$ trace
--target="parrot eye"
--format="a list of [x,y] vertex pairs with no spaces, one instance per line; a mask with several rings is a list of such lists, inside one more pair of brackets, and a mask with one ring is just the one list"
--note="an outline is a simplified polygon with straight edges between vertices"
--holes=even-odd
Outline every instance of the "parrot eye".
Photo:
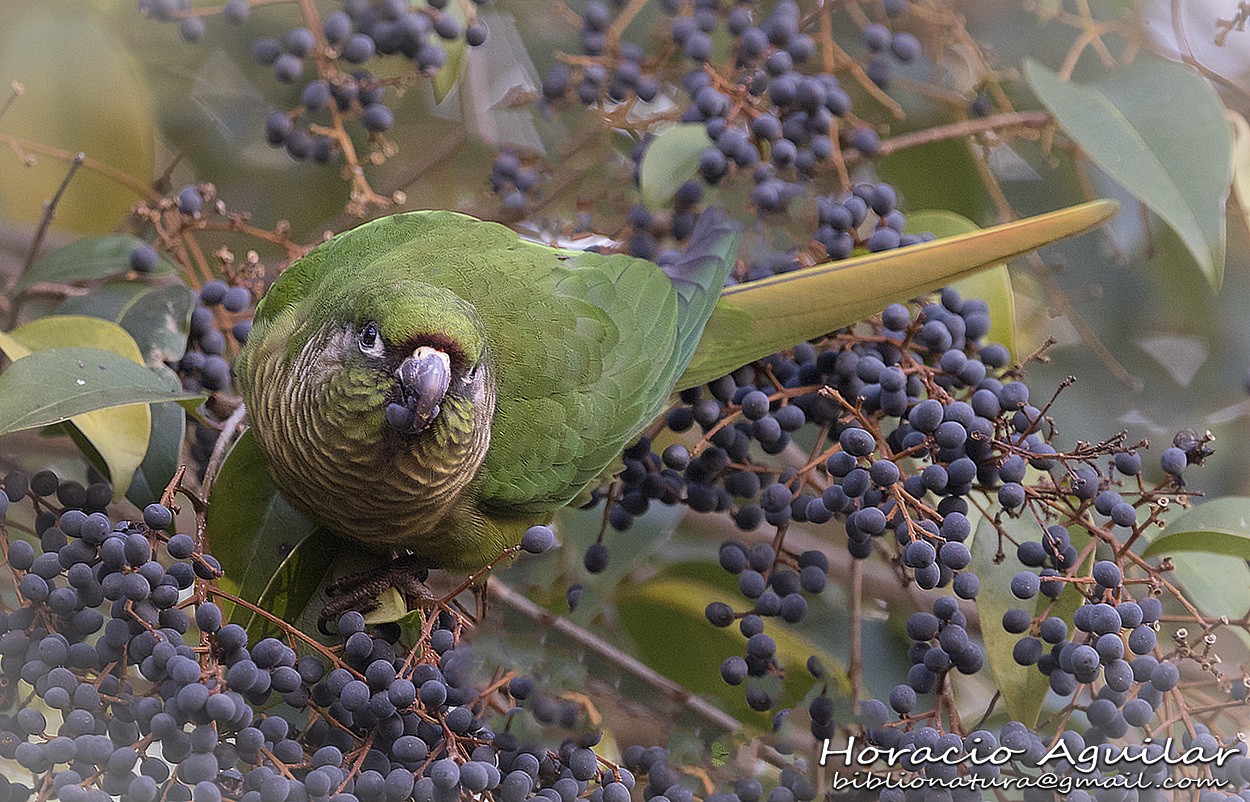
[[367,355],[376,356],[382,356],[382,344],[379,338],[378,329],[376,323],[369,323],[362,328],[358,336],[358,341],[360,350]]

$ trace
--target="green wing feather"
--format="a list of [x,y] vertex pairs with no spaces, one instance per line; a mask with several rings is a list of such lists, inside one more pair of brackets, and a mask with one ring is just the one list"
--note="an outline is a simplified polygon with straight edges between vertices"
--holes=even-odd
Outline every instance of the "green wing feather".
[[[674,383],[691,357],[734,260],[740,231],[718,214],[705,214],[697,226],[686,254],[665,273],[650,262],[626,256],[564,251],[564,267],[537,283],[522,282],[525,293],[506,303],[491,304],[482,315],[508,316],[527,303],[579,310],[578,323],[584,328],[589,324],[583,304],[590,303],[601,330],[580,331],[571,343],[565,329],[549,325],[532,339],[577,359],[577,365],[552,359],[553,374],[520,370],[501,376],[492,444],[481,474],[482,505],[511,513],[543,511],[566,505],[601,472],[664,407]],[[550,250],[524,243],[547,254]]]
[[914,298],[988,267],[1060,239],[1094,227],[1114,214],[1119,206],[1113,201],[1100,200],[962,235],[899,249],[816,266],[724,289],[693,357],[676,385],[679,390],[714,380],[752,361],[852,324],[883,309],[889,303]]

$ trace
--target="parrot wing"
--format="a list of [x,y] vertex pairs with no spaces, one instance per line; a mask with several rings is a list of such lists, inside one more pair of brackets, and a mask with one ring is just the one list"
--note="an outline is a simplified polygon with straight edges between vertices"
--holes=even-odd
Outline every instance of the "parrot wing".
[[[522,283],[513,297],[499,297],[481,308],[485,317],[512,318],[507,327],[533,330],[532,337],[510,338],[512,346],[541,348],[551,352],[542,362],[547,370],[520,369],[499,373],[499,392],[491,448],[483,466],[481,487],[483,506],[505,513],[548,511],[568,503],[602,472],[663,408],[674,384],[692,355],[734,260],[741,231],[718,213],[705,213],[696,226],[686,253],[664,271],[652,263],[629,256],[560,251],[564,270],[551,273],[549,286]],[[554,319],[515,320],[523,309],[550,305],[574,314],[579,322],[575,333]],[[518,248],[540,251],[549,260],[552,250],[522,242]],[[516,352],[517,367],[530,356]],[[535,291],[544,296],[526,302]]]

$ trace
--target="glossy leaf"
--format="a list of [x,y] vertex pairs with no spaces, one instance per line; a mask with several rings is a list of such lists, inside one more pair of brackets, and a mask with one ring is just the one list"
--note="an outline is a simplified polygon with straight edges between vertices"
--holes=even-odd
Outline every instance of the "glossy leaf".
[[816,266],[726,288],[712,314],[696,352],[677,386],[680,390],[711,381],[757,359],[856,322],[894,302],[919,296],[1056,240],[1082,232],[1105,221],[1119,209],[1112,201],[1094,201],[974,232]]
[[668,203],[683,183],[694,176],[702,154],[712,143],[702,124],[689,123],[673,125],[661,131],[647,147],[641,161],[639,180],[641,194],[645,203],[652,208],[658,208]]
[[[196,394],[184,392],[170,384],[167,376],[109,351],[91,348],[53,348],[17,360],[0,375],[0,434],[58,423],[86,412],[127,405],[197,398]],[[0,335],[1,342],[7,335]]]
[[[1006,346],[1015,358],[1019,356],[1017,345],[1015,296],[1009,271],[1006,264],[998,264],[982,272],[955,282],[951,285],[965,297],[979,298],[988,302],[990,306],[991,327],[986,339]],[[924,210],[907,215],[908,231],[915,233],[931,233],[940,238],[948,237],[979,230],[975,223],[960,215],[945,210]]]
[[194,294],[185,284],[177,283],[156,286],[134,281],[120,281],[106,284],[86,295],[68,298],[58,308],[57,313],[97,317],[117,323],[133,337],[147,362],[152,365],[179,360],[184,353],[188,333],[190,313],[194,304]]
[[[1035,725],[1049,687],[1048,679],[1035,667],[1020,666],[1013,658],[1014,644],[1024,636],[1007,633],[1002,627],[1002,616],[1010,609],[1025,609],[1035,616],[1051,601],[1041,596],[1029,601],[1018,600],[1010,591],[1010,579],[1024,568],[1017,559],[1009,542],[1004,540],[1005,559],[1000,563],[994,562],[999,546],[999,538],[991,519],[981,519],[971,544],[972,562],[969,568],[981,579],[981,590],[976,601],[981,633],[986,647],[988,666],[1009,716],[1031,727]],[[1069,619],[1083,599],[1077,585],[1067,585],[1054,604],[1049,614]],[[1000,523],[1020,540],[1038,538],[1036,522],[1005,518]],[[1081,549],[1089,538],[1079,527],[1070,530],[1073,545]],[[1092,562],[1092,556],[1078,569],[1078,575],[1088,575]]]
[[[316,548],[305,548],[318,528],[314,522],[285,499],[274,484],[257,441],[249,429],[232,447],[210,487],[206,534],[213,554],[220,561],[225,573],[224,584],[234,594],[290,622],[298,616],[329,569],[334,550],[319,542]],[[253,617],[246,610],[234,610],[231,614],[235,622],[247,622]]]
[[[133,476],[146,454],[152,419],[147,404],[134,404],[115,408],[89,410],[74,415],[70,423],[94,448],[107,467],[116,495],[125,495]],[[92,317],[55,315],[38,319],[0,337],[0,347],[10,359],[21,360],[33,353],[55,348],[82,347],[101,349],[141,365],[144,359],[135,341],[125,330],[110,322]],[[167,372],[160,379],[162,386],[175,388],[179,386],[175,377]]]
[[[1222,285],[1225,255],[1225,203],[1230,187],[1232,138],[1219,97],[1204,78],[1191,67],[1150,57],[1142,57],[1087,86],[1068,82],[1038,63],[1026,60],[1025,74],[1033,90],[1067,135],[1099,166],[1160,217],[1179,235],[1214,291]],[[1167,114],[1160,114],[1161,99],[1166,98]]]
[[181,448],[186,429],[186,413],[178,403],[172,402],[150,404],[151,425],[147,449],[126,493],[127,498],[139,509],[158,500],[180,465]]
[[[38,283],[73,284],[78,282],[104,279],[125,274],[130,270],[129,261],[131,252],[137,247],[146,244],[142,239],[128,235],[107,235],[82,238],[46,254],[34,262],[28,270],[24,272],[15,286],[15,291],[20,291]],[[174,271],[174,266],[162,256],[157,267],[150,275],[168,274]]]
[[[327,530],[319,527],[296,545],[274,573],[256,604],[261,608],[280,617],[284,621],[296,623],[303,631],[312,631],[320,609],[312,603],[324,590],[325,582],[335,563],[335,557],[350,549],[350,545]],[[244,624],[253,638],[280,635],[276,627],[267,619],[240,611],[232,616]]]
[[1160,535],[1155,538],[1143,552],[1143,556],[1171,555],[1183,552],[1198,552],[1223,555],[1250,561],[1250,497],[1224,497],[1199,504],[1175,518]]

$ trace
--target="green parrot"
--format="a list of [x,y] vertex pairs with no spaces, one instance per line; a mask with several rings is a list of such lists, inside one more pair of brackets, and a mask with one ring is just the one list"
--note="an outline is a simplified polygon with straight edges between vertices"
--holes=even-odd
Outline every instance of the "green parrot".
[[[988,230],[964,238],[960,261],[952,263],[941,241],[723,288],[736,257],[741,232],[718,213],[704,212],[682,257],[665,269],[638,258],[561,249],[530,242],[501,225],[442,210],[404,213],[375,220],[326,241],[282,273],[262,300],[236,371],[252,429],[280,490],[329,528],[373,549],[405,551],[430,566],[471,573],[517,543],[525,530],[576,499],[667,406],[674,391],[707,382],[764,356],[850,324],[894,301],[914,297],[984,267],[1103,221],[1115,205],[1096,202]],[[875,257],[893,259],[889,271]]]

